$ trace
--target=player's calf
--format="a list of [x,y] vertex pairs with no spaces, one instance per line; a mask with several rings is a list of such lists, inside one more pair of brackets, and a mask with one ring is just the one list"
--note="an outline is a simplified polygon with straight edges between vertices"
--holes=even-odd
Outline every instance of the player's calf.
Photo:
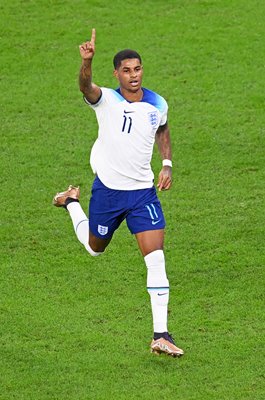
[[57,193],[53,199],[53,204],[57,207],[64,207],[69,213],[72,220],[75,232],[78,239],[83,245],[90,255],[94,257],[103,253],[95,249],[93,250],[89,244],[89,221],[81,206],[79,202],[80,192],[79,187],[75,187],[70,185],[66,191]]

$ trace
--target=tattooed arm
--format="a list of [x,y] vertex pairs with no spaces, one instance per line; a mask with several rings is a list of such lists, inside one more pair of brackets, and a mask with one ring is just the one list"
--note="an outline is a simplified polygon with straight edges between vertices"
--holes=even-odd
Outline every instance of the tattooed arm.
[[92,82],[92,62],[95,52],[95,46],[96,32],[94,28],[92,30],[91,40],[83,43],[79,46],[80,53],[82,60],[79,76],[79,84],[80,90],[86,98],[90,103],[96,103],[99,99],[101,95],[101,89],[97,85]]

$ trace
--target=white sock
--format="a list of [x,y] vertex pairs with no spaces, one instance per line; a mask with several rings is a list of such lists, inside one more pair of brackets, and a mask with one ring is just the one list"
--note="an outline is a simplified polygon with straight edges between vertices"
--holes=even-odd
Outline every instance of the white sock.
[[66,207],[69,213],[73,223],[74,230],[78,239],[84,246],[89,253],[93,256],[97,256],[103,253],[99,252],[94,252],[89,245],[89,221],[81,206],[79,202],[70,202]]
[[168,332],[167,325],[168,303],[169,299],[169,282],[167,278],[165,267],[165,260],[163,250],[157,250],[144,257],[145,262],[147,267],[147,286],[148,292],[150,296],[153,319],[153,324],[154,332],[162,333],[163,332]]

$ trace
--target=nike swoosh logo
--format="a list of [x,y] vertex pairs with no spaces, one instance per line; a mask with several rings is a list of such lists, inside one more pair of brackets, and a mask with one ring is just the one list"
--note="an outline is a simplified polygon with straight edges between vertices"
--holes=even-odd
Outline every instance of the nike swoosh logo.
[[152,224],[155,225],[161,221],[160,219],[156,221],[152,221]]
[[124,110],[124,114],[134,113],[136,111],[128,111]]
[[158,296],[163,296],[169,293],[158,293]]

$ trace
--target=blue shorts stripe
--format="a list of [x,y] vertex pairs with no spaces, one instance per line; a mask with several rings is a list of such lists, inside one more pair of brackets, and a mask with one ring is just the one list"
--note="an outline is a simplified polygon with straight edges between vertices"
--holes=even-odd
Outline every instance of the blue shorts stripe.
[[154,220],[155,219],[152,213],[152,211],[149,205],[144,206],[148,209],[151,219]]
[[155,215],[156,219],[158,219],[158,215],[156,211],[156,209],[153,203],[151,203],[151,207],[153,208],[153,211]]

